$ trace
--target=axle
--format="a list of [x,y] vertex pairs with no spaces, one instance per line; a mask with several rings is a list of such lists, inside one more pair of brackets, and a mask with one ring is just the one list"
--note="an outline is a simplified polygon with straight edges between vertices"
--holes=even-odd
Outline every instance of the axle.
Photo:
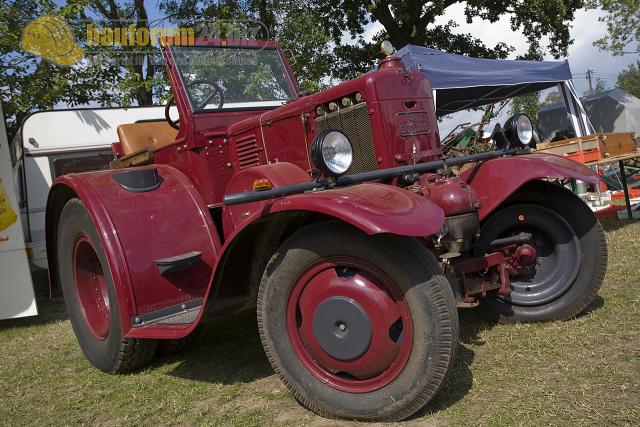
[[268,190],[238,193],[224,196],[223,205],[229,206],[266,200],[317,190],[358,184],[368,181],[382,180],[410,174],[422,173],[452,166],[488,160],[517,153],[517,149],[506,149],[460,157],[391,168],[360,173],[348,176],[343,176],[333,180],[324,179],[279,187]]

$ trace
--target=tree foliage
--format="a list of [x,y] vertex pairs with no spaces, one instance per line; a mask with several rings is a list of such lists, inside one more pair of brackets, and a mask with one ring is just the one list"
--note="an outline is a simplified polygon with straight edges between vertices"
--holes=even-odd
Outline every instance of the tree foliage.
[[[528,57],[536,57],[543,47],[540,42],[545,37],[549,38],[546,48],[555,58],[565,56],[570,44],[569,23],[573,20],[575,10],[583,6],[582,0],[499,0],[490,2],[477,0],[462,1],[456,0],[439,0],[433,1],[409,0],[400,2],[389,0],[361,1],[343,0],[323,0],[316,2],[322,17],[336,45],[337,66],[335,71],[336,77],[349,78],[368,69],[379,55],[377,45],[383,39],[388,39],[398,48],[410,43],[478,57],[504,58],[515,49],[504,41],[490,47],[471,34],[461,34],[456,30],[458,24],[452,21],[441,23],[435,21],[445,14],[448,8],[456,4],[464,4],[466,20],[470,22],[476,17],[494,23],[504,16],[510,17],[512,31],[522,31],[529,43]],[[382,25],[383,30],[373,36],[373,41],[367,41],[363,36],[367,27],[376,22]],[[357,42],[355,46],[342,43],[342,37],[346,29]]]
[[284,50],[303,91],[314,91],[320,89],[323,80],[330,72],[333,62],[331,53],[328,48],[330,37],[319,18],[317,9],[306,0],[188,0],[184,1],[172,0],[161,0],[160,9],[173,23],[201,28],[205,25],[214,24],[219,31],[219,37],[228,37],[227,30],[236,23],[246,21],[250,23],[249,27],[257,25],[259,30],[253,32],[258,39],[277,39]]
[[630,64],[627,69],[621,72],[618,76],[616,85],[621,89],[639,98],[640,98],[640,60],[635,64]]
[[602,50],[610,51],[614,56],[619,56],[625,54],[636,54],[640,52],[640,0],[588,0],[587,5],[592,8],[599,8],[607,14],[598,20],[605,23],[607,28],[607,35],[593,43]]
[[540,101],[540,92],[534,92],[529,94],[514,97],[511,101],[510,110],[511,115],[518,113],[524,113],[528,115],[535,126],[537,118],[537,114],[540,109],[542,105]]
[[603,92],[607,90],[606,83],[605,81],[598,77],[597,76],[595,80],[595,84],[591,89],[587,89],[584,93],[584,96],[588,96],[598,94]]
[[[320,89],[333,78],[348,79],[368,70],[380,56],[377,42],[388,38],[397,48],[412,43],[480,57],[504,58],[514,51],[507,38],[491,47],[473,35],[461,33],[456,22],[442,22],[441,18],[452,5],[463,4],[468,23],[477,18],[493,23],[504,17],[509,17],[513,31],[522,31],[528,41],[528,52],[518,52],[522,58],[540,58],[545,50],[556,57],[565,55],[570,44],[569,25],[576,9],[582,6],[584,0],[499,0],[490,2],[475,0],[398,1],[384,0],[353,1],[345,0],[162,0],[152,3],[141,0],[21,0],[0,0],[0,90],[11,134],[23,116],[31,111],[49,108],[61,103],[71,106],[84,104],[103,105],[150,105],[164,99],[168,88],[162,65],[157,61],[159,50],[146,47],[125,46],[93,47],[91,53],[107,58],[106,62],[95,63],[88,61],[69,67],[60,67],[22,51],[19,44],[22,30],[31,19],[47,14],[59,14],[74,25],[74,31],[83,32],[87,22],[108,26],[126,27],[133,23],[137,28],[149,29],[155,26],[191,26],[197,29],[212,23],[220,30],[219,36],[226,37],[239,20],[259,24],[248,38],[279,39],[303,90],[312,91]],[[150,7],[156,7],[164,17],[150,22]],[[371,38],[366,34],[374,23],[380,24],[383,29]],[[532,98],[523,101],[523,112],[534,102]],[[345,34],[350,34],[356,44],[343,42]]]
[[541,103],[541,107],[561,103],[563,102],[563,99],[561,95],[558,90],[554,90],[549,92]]
[[116,89],[118,77],[117,70],[106,67],[83,63],[69,67],[56,65],[22,50],[20,44],[22,32],[28,22],[42,15],[60,13],[60,9],[52,2],[47,0],[0,0],[0,94],[9,138],[12,139],[24,117],[33,111],[50,109],[60,102],[70,106],[84,105],[91,102],[107,105],[117,102]]
[[[154,90],[157,97],[162,97],[167,85],[160,59],[160,50],[151,46],[129,46],[113,45],[111,46],[91,46],[92,53],[96,59],[106,65],[113,64],[118,66],[118,73],[121,77],[118,88],[120,104],[125,106],[133,104],[142,105],[154,105]],[[67,0],[67,5],[62,8],[68,18],[78,20],[80,29],[85,31],[86,24],[94,23],[96,27],[125,28],[133,24],[138,29],[150,30],[152,24],[144,0]]]

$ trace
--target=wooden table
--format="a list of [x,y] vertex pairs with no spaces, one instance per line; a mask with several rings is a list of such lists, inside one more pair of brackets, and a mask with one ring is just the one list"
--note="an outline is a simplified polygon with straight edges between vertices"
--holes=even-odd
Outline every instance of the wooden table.
[[589,162],[585,163],[586,166],[599,166],[612,163],[618,162],[621,178],[623,190],[625,198],[626,207],[629,219],[633,219],[632,211],[628,186],[626,181],[627,177],[625,173],[625,161],[638,161],[640,158],[640,152],[636,152],[634,153],[626,154],[617,156],[613,156],[602,159],[597,161]]

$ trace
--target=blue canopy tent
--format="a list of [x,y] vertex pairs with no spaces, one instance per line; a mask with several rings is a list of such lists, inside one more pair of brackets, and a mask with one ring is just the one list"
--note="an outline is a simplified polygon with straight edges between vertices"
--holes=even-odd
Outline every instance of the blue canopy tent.
[[459,111],[482,106],[509,98],[558,86],[577,137],[593,133],[593,129],[581,104],[572,82],[572,77],[568,62],[483,59],[454,54],[415,45],[407,45],[393,55],[400,57],[407,68],[425,73],[431,83],[437,115],[441,116]]

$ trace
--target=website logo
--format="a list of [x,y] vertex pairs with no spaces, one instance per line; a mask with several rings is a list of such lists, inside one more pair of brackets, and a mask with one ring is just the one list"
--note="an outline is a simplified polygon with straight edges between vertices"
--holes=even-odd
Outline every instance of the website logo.
[[55,64],[68,66],[84,58],[84,53],[83,48],[76,44],[71,27],[61,18],[56,16],[44,16],[34,20],[27,24],[22,34],[21,43],[21,48],[28,52],[41,57]]

